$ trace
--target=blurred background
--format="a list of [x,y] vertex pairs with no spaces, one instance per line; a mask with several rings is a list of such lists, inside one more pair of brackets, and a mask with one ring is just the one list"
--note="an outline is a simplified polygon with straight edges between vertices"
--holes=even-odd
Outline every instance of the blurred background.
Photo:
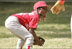
[[[36,45],[32,47],[37,48],[44,48],[42,49],[47,48],[72,48],[71,42],[71,38],[70,25],[70,19],[72,11],[72,4],[71,0],[67,1],[69,0],[66,0],[65,5],[65,11],[60,13],[61,14],[56,15],[52,14],[50,10],[50,8],[48,11],[45,22],[40,22],[42,21],[39,22],[38,29],[36,31],[37,35],[43,37],[44,38],[46,42],[45,42],[44,46],[40,47],[41,46],[36,46]],[[28,12],[28,13],[32,11],[33,10],[33,6],[36,1],[37,0],[32,1],[34,0],[28,1],[23,0],[25,1],[22,0],[21,2],[20,0],[18,1],[14,0],[16,1],[14,3],[13,0],[8,1],[2,0],[0,0],[0,48],[16,48],[17,40],[18,38],[5,28],[5,22],[6,18],[12,14],[18,13],[22,13],[23,11],[23,13]],[[45,0],[47,4],[53,6],[57,0],[52,1],[54,0]]]

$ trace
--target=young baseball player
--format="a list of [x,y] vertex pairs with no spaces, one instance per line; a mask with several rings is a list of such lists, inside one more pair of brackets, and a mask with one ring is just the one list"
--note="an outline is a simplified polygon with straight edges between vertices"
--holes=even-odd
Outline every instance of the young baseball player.
[[46,18],[47,8],[47,4],[43,1],[39,1],[35,3],[33,9],[34,10],[30,13],[18,13],[11,15],[6,19],[5,23],[5,27],[14,34],[18,37],[19,37],[17,44],[17,49],[22,49],[22,48],[25,42],[26,49],[32,49],[32,48],[34,41],[35,39],[35,41],[39,46],[43,44],[42,43],[37,36],[35,32],[35,31],[37,28],[38,23],[40,19],[43,20],[44,20],[45,16]]

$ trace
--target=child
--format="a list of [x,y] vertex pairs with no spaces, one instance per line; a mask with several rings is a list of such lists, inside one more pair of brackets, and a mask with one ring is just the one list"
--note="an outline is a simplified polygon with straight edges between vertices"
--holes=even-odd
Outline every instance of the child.
[[22,48],[24,44],[25,41],[26,49],[32,49],[33,43],[35,39],[38,45],[41,45],[41,42],[38,38],[35,32],[36,28],[37,30],[37,25],[40,19],[43,20],[44,20],[45,16],[46,18],[47,8],[47,4],[43,1],[37,1],[39,2],[35,3],[33,8],[35,8],[32,10],[35,10],[30,13],[17,13],[10,16],[6,19],[5,23],[5,27],[14,34],[18,37],[19,37],[17,44],[17,49],[22,49]]

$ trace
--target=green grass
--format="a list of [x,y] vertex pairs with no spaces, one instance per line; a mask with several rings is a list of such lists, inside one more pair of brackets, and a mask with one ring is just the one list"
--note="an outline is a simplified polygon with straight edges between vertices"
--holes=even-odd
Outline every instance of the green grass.
[[[66,5],[65,3],[65,7],[66,11],[64,12],[62,12],[58,15],[54,15],[49,11],[48,10],[47,16],[45,22],[41,22],[41,20],[38,26],[38,29],[36,31],[37,35],[43,37],[45,39],[45,43],[44,46],[40,47],[41,46],[32,46],[35,48],[72,48],[71,39],[70,24],[70,15],[72,14],[70,14],[72,10],[72,8],[71,4],[67,3]],[[11,3],[13,2],[9,3],[10,2],[6,3],[0,3],[0,48],[16,48],[17,39],[19,39],[17,37],[10,32],[5,28],[4,23],[7,17],[12,14],[22,12],[31,12],[32,10],[33,4],[35,3],[29,3],[31,2],[27,3]],[[53,5],[53,2],[52,4],[50,3],[46,3],[49,4]]]
[[[45,39],[45,43],[44,46],[40,47],[41,46],[32,46],[35,48],[72,48],[71,43],[71,37],[70,28],[69,24],[64,25],[66,24],[59,24],[61,25],[55,24],[45,24],[43,25],[39,25],[37,30],[36,31],[37,35],[43,37]],[[1,37],[0,40],[0,48],[16,48],[17,39],[19,39],[5,28],[3,27],[2,26],[0,30],[0,31],[0,35],[4,35],[3,36],[0,36]],[[1,31],[1,30],[3,30],[5,31]],[[4,33],[5,33],[6,34],[4,34]]]
[[[32,46],[35,48],[72,48],[71,45],[70,39],[68,38],[46,38],[45,41],[45,43],[42,47],[38,46]],[[12,38],[4,38],[0,39],[1,44],[0,42],[0,48],[16,48],[17,40],[19,38],[14,37]],[[24,45],[24,47],[25,47],[25,46]]]

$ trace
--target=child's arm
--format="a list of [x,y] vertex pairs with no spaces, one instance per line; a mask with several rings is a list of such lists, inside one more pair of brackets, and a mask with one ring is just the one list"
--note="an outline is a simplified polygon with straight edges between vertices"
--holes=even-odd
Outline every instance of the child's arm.
[[29,29],[29,32],[33,35],[34,39],[38,45],[41,45],[41,43],[38,37],[35,32],[35,30],[36,29],[33,28]]

